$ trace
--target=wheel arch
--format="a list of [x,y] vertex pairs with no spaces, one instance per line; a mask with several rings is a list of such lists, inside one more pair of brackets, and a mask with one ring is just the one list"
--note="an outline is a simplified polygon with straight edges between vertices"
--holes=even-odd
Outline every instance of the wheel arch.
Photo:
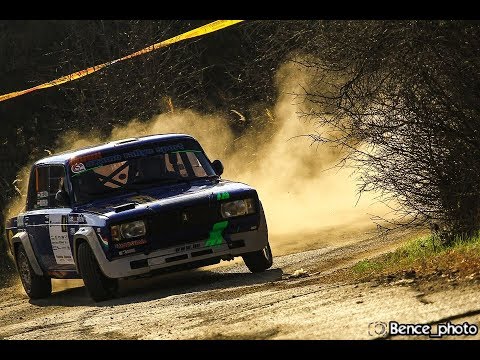
[[14,235],[11,240],[12,246],[12,255],[14,259],[16,266],[17,264],[17,252],[20,245],[22,245],[27,255],[29,261],[36,275],[43,276],[45,275],[36,257],[33,249],[28,235],[26,231],[21,231]]
[[99,240],[95,232],[92,227],[82,227],[74,234],[72,254],[75,262],[76,271],[80,274],[78,263],[78,249],[81,243],[86,242],[90,247],[98,263],[103,274],[108,276],[106,273],[106,266],[108,262],[102,248],[101,248]]
[[73,241],[73,257],[75,265],[76,270],[80,275],[80,271],[78,265],[78,249],[81,243],[85,243],[83,242],[89,243],[87,236],[80,234],[76,234]]

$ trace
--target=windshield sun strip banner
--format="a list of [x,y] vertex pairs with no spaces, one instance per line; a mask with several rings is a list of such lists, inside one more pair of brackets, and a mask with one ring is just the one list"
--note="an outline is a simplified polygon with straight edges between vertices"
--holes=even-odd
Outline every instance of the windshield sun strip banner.
[[[101,153],[95,153],[91,155],[88,155],[72,158],[69,165],[74,177],[84,173],[106,165],[129,160],[143,158],[147,157],[172,153],[186,153],[190,152],[195,153],[202,153],[202,150],[186,149],[184,148],[184,144],[178,143],[179,144],[159,146],[143,149],[136,149],[122,153],[114,154],[102,157]],[[82,160],[88,160],[83,163]]]

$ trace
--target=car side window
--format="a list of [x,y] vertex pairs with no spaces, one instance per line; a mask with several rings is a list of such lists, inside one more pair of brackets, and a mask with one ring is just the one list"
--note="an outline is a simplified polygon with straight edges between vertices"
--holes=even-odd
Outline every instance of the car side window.
[[63,166],[56,165],[58,166],[38,166],[33,171],[30,180],[27,205],[28,203],[28,210],[34,210],[51,208],[60,207],[55,199],[56,194],[60,190],[64,190],[65,170]]
[[49,197],[48,206],[51,208],[60,207],[64,207],[64,204],[59,204],[56,200],[56,196],[57,192],[62,191],[66,191],[65,184],[65,170],[63,166],[50,166],[49,169]]

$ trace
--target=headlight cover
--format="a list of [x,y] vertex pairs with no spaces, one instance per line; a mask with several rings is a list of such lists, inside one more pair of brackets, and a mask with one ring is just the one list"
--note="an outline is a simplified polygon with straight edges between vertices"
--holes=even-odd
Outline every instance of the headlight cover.
[[247,215],[255,213],[255,203],[253,198],[239,200],[223,203],[221,205],[221,214],[223,218],[228,218],[240,216]]
[[146,235],[146,228],[144,220],[138,220],[136,221],[111,226],[111,233],[113,241],[118,241],[135,238]]

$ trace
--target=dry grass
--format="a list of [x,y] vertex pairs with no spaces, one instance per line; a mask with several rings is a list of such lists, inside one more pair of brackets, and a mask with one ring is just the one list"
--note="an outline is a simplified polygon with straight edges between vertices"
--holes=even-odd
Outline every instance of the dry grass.
[[394,252],[388,253],[373,259],[363,260],[357,263],[352,269],[354,278],[361,280],[367,280],[386,277],[397,278],[399,274],[403,277],[419,278],[442,277],[461,279],[480,279],[480,237],[467,240],[456,240],[452,246],[443,246],[436,240],[430,236],[426,236],[411,241]]

